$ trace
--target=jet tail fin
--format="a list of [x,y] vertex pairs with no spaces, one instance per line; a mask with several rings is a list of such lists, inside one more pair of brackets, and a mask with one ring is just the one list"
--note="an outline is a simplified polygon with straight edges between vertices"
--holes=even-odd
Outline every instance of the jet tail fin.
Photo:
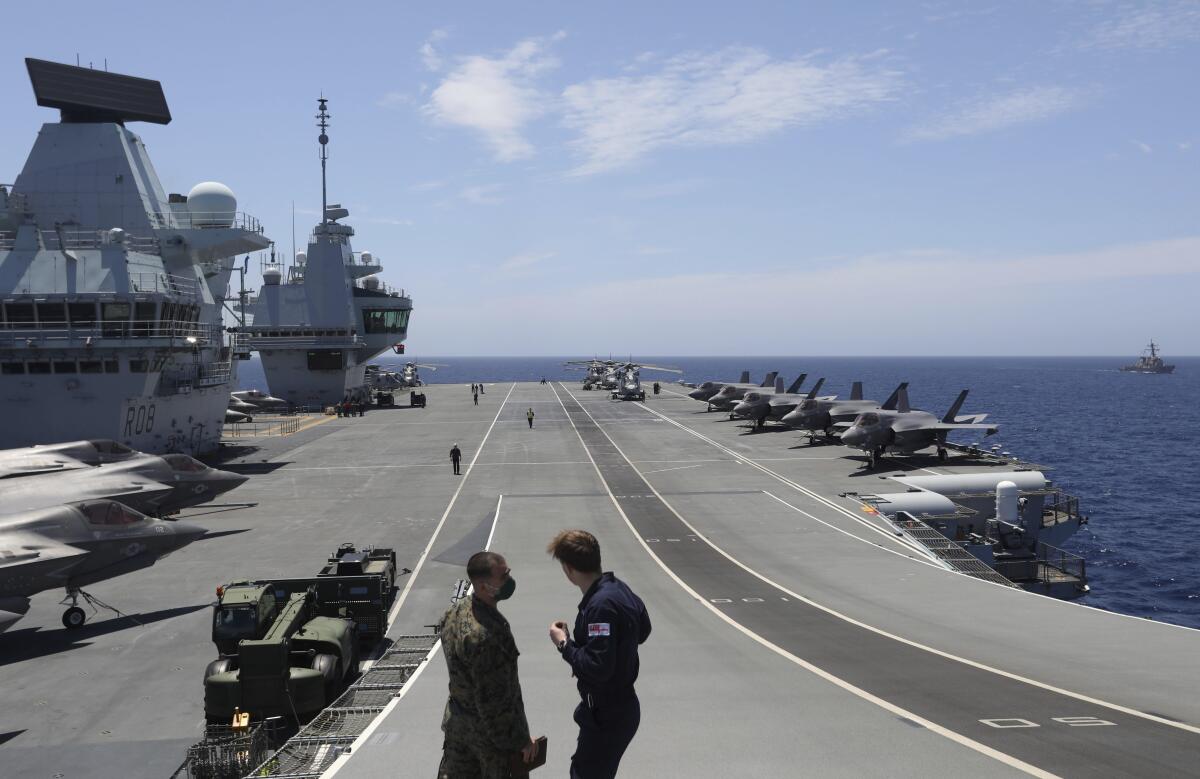
[[801,386],[807,377],[807,373],[802,373],[785,391],[789,394],[794,394],[798,392]]
[[896,391],[897,402],[896,406],[896,410],[902,413],[907,413],[911,411],[906,384],[902,384]]
[[784,378],[777,376],[775,380],[774,389],[776,394],[782,394],[784,391]]
[[745,384],[749,384],[751,380],[750,379],[750,371],[747,370],[742,372],[738,383]]
[[771,387],[773,384],[778,374],[778,371],[772,371],[766,375],[763,382],[758,386],[762,387]]
[[908,382],[903,382],[897,386],[897,387],[880,408],[884,410],[896,410],[900,393],[903,389],[906,393]]
[[942,420],[943,423],[953,423],[958,413],[963,405],[968,394],[968,390],[964,389],[960,393]]
[[863,400],[863,383],[860,381],[853,382],[849,400]]
[[816,383],[809,392],[806,397],[810,399],[816,398],[819,391],[823,385],[825,380],[822,376]]

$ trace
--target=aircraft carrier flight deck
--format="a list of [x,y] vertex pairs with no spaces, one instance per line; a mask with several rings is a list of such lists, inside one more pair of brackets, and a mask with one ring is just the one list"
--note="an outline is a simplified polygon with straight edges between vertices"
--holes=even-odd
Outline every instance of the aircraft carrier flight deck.
[[[302,576],[342,541],[393,547],[405,568],[387,635],[427,634],[448,606],[468,554],[486,546],[505,555],[519,588],[503,605],[520,649],[521,680],[531,732],[549,736],[547,775],[564,775],[574,743],[576,687],[545,633],[550,621],[573,618],[579,595],[544,549],[560,528],[586,528],[601,540],[605,569],[614,571],[645,599],[655,628],[641,651],[642,726],[621,764],[624,776],[1196,776],[1200,759],[1200,631],[1116,614],[1023,590],[998,578],[956,572],[901,531],[863,496],[906,491],[893,477],[1007,470],[1013,463],[955,449],[944,464],[936,456],[887,457],[878,468],[864,468],[863,452],[817,444],[794,431],[750,428],[687,397],[673,384],[644,402],[618,402],[573,383],[489,383],[477,407],[465,385],[427,385],[428,407],[372,410],[362,418],[310,417],[289,435],[239,439],[227,445],[220,467],[252,477],[236,490],[179,516],[214,533],[155,566],[90,587],[91,593],[128,616],[101,611],[76,631],[61,625],[60,593],[42,592],[21,621],[0,637],[0,775],[28,777],[170,776],[204,731],[202,673],[215,654],[209,636],[215,587],[241,577]],[[402,691],[333,757],[325,755],[312,774],[340,777],[431,776],[440,756],[447,669],[437,649]],[[453,475],[447,452],[456,442],[464,453],[462,476]]]

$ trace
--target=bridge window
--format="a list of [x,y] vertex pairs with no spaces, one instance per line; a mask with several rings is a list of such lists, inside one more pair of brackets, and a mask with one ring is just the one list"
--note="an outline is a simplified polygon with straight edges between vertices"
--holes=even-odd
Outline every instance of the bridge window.
[[17,329],[21,329],[33,325],[34,321],[34,308],[32,303],[5,303],[7,321],[10,327]]
[[79,369],[80,373],[89,374],[98,374],[103,372],[102,362],[98,360],[81,360],[79,363]]
[[140,337],[150,336],[153,330],[153,326],[157,313],[157,304],[154,302],[136,302],[134,305],[134,318],[133,335]]
[[77,372],[76,362],[72,361],[55,361],[53,365],[55,374],[73,374]]
[[48,361],[27,362],[27,372],[30,374],[49,374],[51,371],[51,367]]
[[406,330],[409,311],[405,309],[364,309],[363,314],[364,332],[368,334],[391,333],[402,333]]
[[71,324],[75,327],[83,327],[92,328],[97,320],[96,307],[95,303],[89,302],[72,302],[67,304],[68,311]]
[[102,336],[107,337],[124,337],[128,332],[128,325],[132,306],[127,302],[101,303],[102,327]]
[[0,364],[0,375],[19,375],[25,373],[25,364],[20,362],[5,362]]
[[65,304],[61,302],[46,302],[37,304],[37,315],[39,322],[42,326],[55,326],[60,328],[65,326],[67,321]]
[[145,373],[147,370],[147,361],[138,359],[139,360],[131,359],[129,362],[129,371],[132,373]]

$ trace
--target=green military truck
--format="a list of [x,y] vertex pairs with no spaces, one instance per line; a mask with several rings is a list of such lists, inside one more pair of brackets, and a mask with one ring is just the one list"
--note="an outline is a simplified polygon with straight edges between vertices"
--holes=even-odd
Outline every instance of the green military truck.
[[357,673],[360,648],[379,642],[387,628],[387,613],[395,593],[395,555],[393,549],[358,549],[344,543],[314,578],[236,581],[218,588],[211,636],[220,656],[206,667],[204,680],[206,720],[213,723],[229,723],[237,709],[256,720],[280,715],[304,721],[331,703]]

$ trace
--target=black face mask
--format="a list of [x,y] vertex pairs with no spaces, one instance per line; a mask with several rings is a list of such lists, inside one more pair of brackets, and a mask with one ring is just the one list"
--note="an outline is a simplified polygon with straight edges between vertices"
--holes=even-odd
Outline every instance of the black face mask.
[[497,601],[505,600],[511,597],[515,591],[516,587],[515,579],[510,575],[500,587],[495,592],[494,596]]

